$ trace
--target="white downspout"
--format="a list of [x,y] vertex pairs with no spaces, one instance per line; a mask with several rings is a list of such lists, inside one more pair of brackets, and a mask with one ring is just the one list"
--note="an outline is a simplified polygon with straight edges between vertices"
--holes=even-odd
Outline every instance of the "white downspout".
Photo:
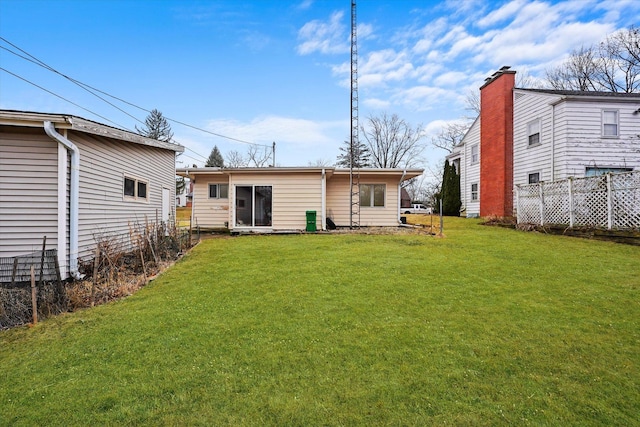
[[324,168],[322,169],[321,190],[321,221],[322,219],[321,229],[326,232],[326,173]]
[[552,104],[551,121],[552,119],[551,134],[551,182],[555,181],[555,104]]
[[406,176],[406,169],[404,169],[400,180],[398,184],[397,211],[398,223],[401,224],[401,186],[405,176]]
[[70,275],[76,279],[80,279],[81,276],[78,270],[78,223],[79,201],[79,170],[80,156],[78,147],[62,135],[57,132],[52,122],[44,121],[44,130],[49,137],[63,145],[69,151],[71,160],[70,197],[70,219],[69,217],[70,226],[69,235],[70,233],[69,263]]

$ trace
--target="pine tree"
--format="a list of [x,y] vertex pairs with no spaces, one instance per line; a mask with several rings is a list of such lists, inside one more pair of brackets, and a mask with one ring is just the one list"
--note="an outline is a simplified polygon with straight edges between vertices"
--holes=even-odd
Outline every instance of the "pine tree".
[[[353,168],[365,168],[371,166],[370,155],[370,151],[366,144],[359,142],[354,145],[354,156],[353,154],[354,161]],[[339,148],[342,153],[337,156],[336,166],[340,167],[349,168],[351,167],[351,146],[350,141],[344,141],[344,145]]]
[[460,193],[460,177],[454,164],[450,164],[447,159],[444,166],[442,186],[440,194],[442,199],[443,216],[459,216],[459,210],[461,206]]
[[205,167],[224,167],[224,160],[222,155],[217,146],[214,146],[205,164]]
[[170,126],[167,120],[160,111],[153,109],[147,117],[145,121],[145,128],[138,128],[136,125],[136,130],[139,134],[149,138],[155,139],[163,142],[167,142],[171,143],[173,138],[173,134]]

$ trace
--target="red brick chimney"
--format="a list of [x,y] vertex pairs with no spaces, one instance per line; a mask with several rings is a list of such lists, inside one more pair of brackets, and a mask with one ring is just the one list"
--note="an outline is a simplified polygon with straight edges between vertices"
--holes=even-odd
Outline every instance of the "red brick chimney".
[[505,66],[488,78],[480,89],[480,217],[490,216],[507,217],[513,216],[513,89],[515,85],[515,71],[509,71],[509,67]]

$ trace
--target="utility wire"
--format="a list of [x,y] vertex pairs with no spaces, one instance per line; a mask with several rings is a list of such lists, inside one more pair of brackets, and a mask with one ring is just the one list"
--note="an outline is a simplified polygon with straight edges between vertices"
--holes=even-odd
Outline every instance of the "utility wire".
[[79,108],[103,119],[123,129],[127,130],[131,132],[130,130],[123,126],[97,113],[84,107],[49,90],[41,86],[8,70],[0,66],[0,70],[5,72],[48,93],[65,101]]
[[[102,100],[140,123],[145,124],[135,117],[96,94],[92,90],[131,106],[146,112],[150,113],[151,111],[132,103],[72,78],[58,71],[4,38],[0,36],[1,40],[28,56],[28,58],[13,51],[3,46],[0,46],[3,49],[23,59],[33,63],[59,75],[75,84]],[[260,144],[231,137],[217,133],[165,116],[166,119],[175,123],[206,133],[219,137],[241,143],[268,148],[271,148],[271,146]]]
[[[111,120],[70,100],[63,97],[33,82],[10,71],[0,66],[0,70],[5,72],[48,93],[65,101],[81,109],[97,116],[104,120],[109,122],[122,129],[132,133],[137,133],[122,125]],[[185,149],[190,151],[205,160],[208,158],[183,145],[178,142],[180,141],[172,140],[176,143],[182,145]],[[197,159],[189,156],[185,154],[183,154],[187,157],[191,157],[193,160],[200,161]]]

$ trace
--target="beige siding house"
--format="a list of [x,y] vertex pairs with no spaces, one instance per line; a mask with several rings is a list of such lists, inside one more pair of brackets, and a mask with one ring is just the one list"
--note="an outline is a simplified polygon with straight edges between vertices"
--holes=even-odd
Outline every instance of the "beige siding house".
[[43,236],[47,236],[47,249],[57,249],[60,265],[64,276],[77,273],[77,258],[88,255],[95,246],[94,236],[106,233],[126,233],[129,229],[129,223],[170,219],[174,213],[175,195],[175,153],[184,151],[182,146],[160,142],[129,132],[73,116],[16,111],[0,110],[0,257],[12,257],[41,249]]
[[[316,228],[326,229],[327,219],[331,219],[336,226],[345,227],[351,225],[350,172],[346,169],[306,167],[278,167],[274,168],[203,168],[179,169],[176,173],[190,179],[194,184],[192,208],[192,224],[205,228],[228,228],[234,231],[297,231],[306,229],[307,222],[306,211],[316,211]],[[359,173],[360,189],[360,213],[358,221],[361,226],[395,226],[399,225],[400,187],[402,182],[422,174],[422,170],[416,169],[405,170],[397,169],[361,169]]]

